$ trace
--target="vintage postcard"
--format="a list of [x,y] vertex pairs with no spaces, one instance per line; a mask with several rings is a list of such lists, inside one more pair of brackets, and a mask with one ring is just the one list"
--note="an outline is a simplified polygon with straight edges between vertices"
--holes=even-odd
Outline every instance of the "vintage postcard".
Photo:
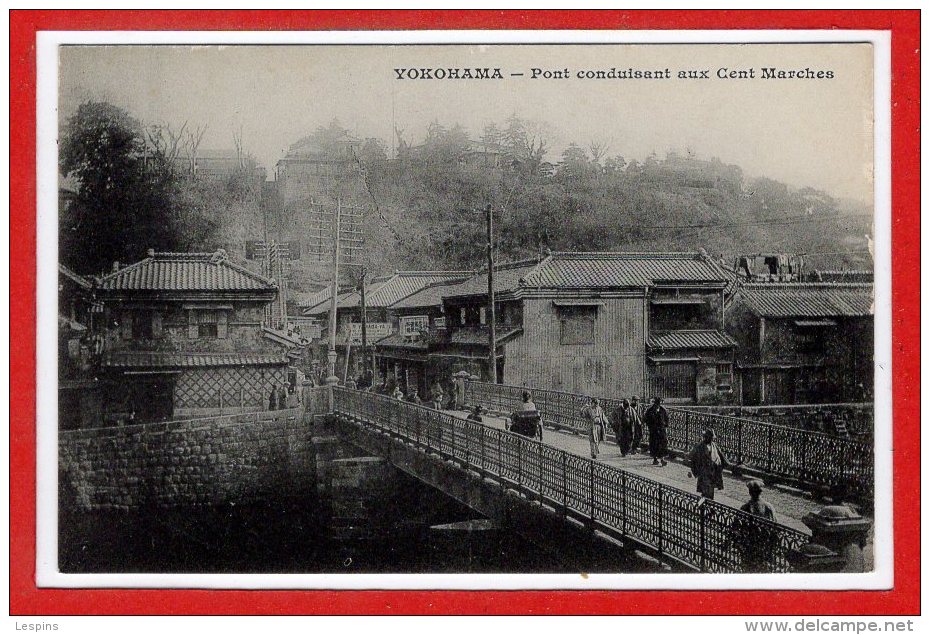
[[889,589],[894,585],[892,519],[890,44],[886,32],[867,31],[663,32],[43,32],[38,39],[38,586],[45,587],[396,589]]

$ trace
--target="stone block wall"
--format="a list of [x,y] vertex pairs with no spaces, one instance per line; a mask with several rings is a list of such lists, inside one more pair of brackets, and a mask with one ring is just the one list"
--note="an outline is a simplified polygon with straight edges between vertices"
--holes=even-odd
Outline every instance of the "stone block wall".
[[61,507],[74,510],[134,509],[147,506],[158,507],[240,504],[305,495],[315,489],[315,464],[310,427],[303,421],[302,410],[295,409],[204,419],[92,429],[61,431],[59,435],[59,487]]

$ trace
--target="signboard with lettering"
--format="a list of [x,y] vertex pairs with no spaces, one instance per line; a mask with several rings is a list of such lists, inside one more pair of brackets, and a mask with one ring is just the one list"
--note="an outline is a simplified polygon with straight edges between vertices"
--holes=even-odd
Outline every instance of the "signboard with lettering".
[[[393,326],[391,323],[377,322],[369,322],[367,325],[367,337],[369,345],[393,333]],[[349,338],[353,346],[362,344],[362,326],[360,322],[354,322],[349,324]],[[344,329],[345,324],[338,340],[346,342],[346,333]]]

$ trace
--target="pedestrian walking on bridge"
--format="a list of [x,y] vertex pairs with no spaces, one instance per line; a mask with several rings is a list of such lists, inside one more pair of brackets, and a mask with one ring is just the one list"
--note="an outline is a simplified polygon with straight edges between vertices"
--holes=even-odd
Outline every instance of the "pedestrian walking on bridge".
[[589,441],[592,459],[596,459],[599,452],[599,445],[604,436],[607,423],[607,418],[603,410],[600,405],[599,399],[591,397],[589,404],[582,409],[581,413],[584,420]]
[[649,433],[649,450],[650,454],[653,459],[653,465],[657,465],[661,464],[664,467],[667,463],[664,457],[668,454],[668,442],[667,431],[669,419],[668,411],[661,404],[662,401],[660,397],[654,397],[652,406],[645,412],[644,417],[645,423]]
[[633,431],[630,452],[632,454],[636,454],[639,452],[643,435],[643,424],[638,397],[634,395],[631,399],[631,413],[633,417]]
[[430,389],[433,406],[436,410],[441,410],[442,408],[444,397],[444,393],[441,384],[437,379]]
[[630,451],[633,438],[633,415],[630,402],[624,398],[621,403],[611,414],[611,425],[622,456],[626,456]]
[[716,443],[714,430],[708,429],[704,433],[702,441],[695,445],[690,456],[690,469],[689,476],[693,475],[697,480],[697,491],[706,498],[713,499],[715,490],[722,490],[724,486],[722,475],[724,467],[731,467],[730,463],[726,458],[723,452]]
[[[772,570],[777,554],[778,541],[774,526],[763,522],[753,522],[751,518],[737,517],[732,524],[730,535],[724,544],[725,548],[734,542],[740,554],[742,572],[766,572]],[[751,480],[747,484],[751,500],[740,507],[741,511],[751,516],[761,518],[772,523],[778,522],[771,504],[761,500],[762,484],[759,480]]]

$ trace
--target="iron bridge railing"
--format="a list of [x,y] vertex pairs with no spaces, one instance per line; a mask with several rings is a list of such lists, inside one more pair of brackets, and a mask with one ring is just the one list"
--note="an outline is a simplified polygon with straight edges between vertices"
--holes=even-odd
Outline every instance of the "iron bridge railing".
[[608,532],[631,540],[702,572],[790,572],[789,556],[810,540],[806,534],[609,465],[553,448],[538,441],[382,395],[334,387],[334,414],[341,419],[400,439],[425,452],[433,453],[517,490],[529,500],[538,501],[567,516],[588,522]]
[[[807,487],[843,488],[848,495],[872,499],[874,480],[873,446],[870,442],[717,414],[669,407],[668,443],[671,448],[687,452],[700,440],[703,430],[713,427],[719,445],[734,463],[766,474],[778,480]],[[546,425],[579,433],[584,433],[580,412],[590,397],[577,394],[473,381],[467,381],[466,402],[480,404],[493,411],[508,412],[518,409],[523,391],[529,389]],[[619,400],[605,398],[600,401],[608,416],[619,404]],[[648,430],[643,429],[644,441],[648,439]]]

